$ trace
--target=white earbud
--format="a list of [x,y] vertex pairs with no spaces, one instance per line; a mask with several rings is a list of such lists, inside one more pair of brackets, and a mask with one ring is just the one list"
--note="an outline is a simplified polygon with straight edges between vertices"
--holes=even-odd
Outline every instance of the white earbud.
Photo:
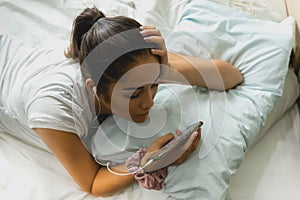
[[100,106],[100,102],[99,98],[97,94],[97,89],[95,85],[92,89],[93,92],[96,98],[99,103],[99,107]]
[[99,98],[97,94],[97,87],[95,86],[93,86],[92,90],[94,94],[96,99],[97,99],[99,105],[99,109],[98,113],[100,113],[101,106]]
[[95,85],[92,89],[94,94],[97,96],[97,89]]

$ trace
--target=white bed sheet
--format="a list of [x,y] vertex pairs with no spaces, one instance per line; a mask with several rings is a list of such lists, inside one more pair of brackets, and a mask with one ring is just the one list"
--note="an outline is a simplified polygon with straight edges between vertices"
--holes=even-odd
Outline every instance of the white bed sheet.
[[145,190],[136,185],[133,185],[124,191],[111,197],[103,198],[100,197],[96,198],[80,190],[76,184],[63,167],[52,154],[37,148],[35,148],[23,142],[18,140],[9,134],[0,131],[0,199],[8,199],[37,200],[52,199],[75,200],[83,199],[90,200],[100,199],[111,200],[153,200],[153,198],[164,200],[167,199],[173,199],[158,191],[151,191]]
[[[133,9],[140,8],[147,8],[150,12],[153,7],[157,6],[157,1],[153,1],[153,6],[145,6],[145,1],[139,1],[135,3],[124,0],[106,2],[105,4],[101,0],[96,2],[92,1],[61,1],[57,0],[40,2],[41,1],[20,1],[22,0],[6,1],[1,0],[0,3],[0,25],[2,33],[8,33],[29,44],[36,46],[40,45],[61,48],[66,48],[68,43],[69,33],[73,17],[85,6],[95,4],[101,8],[102,4],[104,10],[110,10],[112,15],[116,12],[141,19],[140,21],[146,23],[150,23],[152,18],[147,18],[147,12],[135,13]],[[16,198],[20,197],[30,199],[42,199],[47,195],[54,195],[46,192],[51,185],[52,189],[47,192],[56,191],[58,195],[64,196],[68,199],[91,199],[92,197],[85,194],[80,191],[64,169],[52,156],[45,152],[33,148],[2,133],[1,132],[0,159],[0,191],[5,193],[0,193],[0,197],[8,195],[12,195]],[[156,197],[152,195],[157,194],[158,199],[167,198],[158,192],[153,194],[143,190],[136,190],[135,186],[133,186],[125,192],[112,198],[116,199],[152,199]],[[289,100],[284,100],[272,114],[276,120],[281,117],[284,111],[290,107],[298,94],[292,91],[288,91],[288,97],[284,96]],[[173,7],[170,8],[174,13],[179,12],[187,1],[183,1],[179,4],[174,1]],[[176,16],[174,21],[160,21],[162,27],[171,27],[176,23]],[[286,87],[293,88],[296,81],[291,81]],[[44,163],[49,163],[53,163],[45,167]],[[7,20],[7,16],[15,21]],[[19,192],[15,192],[14,188],[18,188]],[[69,5],[65,11],[60,8],[65,8]],[[274,122],[270,122],[270,128]],[[57,182],[57,178],[63,179]],[[47,177],[47,180],[40,182]],[[37,162],[39,166],[34,166]],[[20,182],[19,177],[23,177]],[[31,180],[29,184],[27,180]],[[57,183],[53,185],[53,181]],[[67,189],[64,185],[68,185]],[[59,189],[64,187],[64,190]],[[292,74],[290,76],[294,79]]]
[[246,154],[246,158],[241,166],[240,170],[232,177],[230,186],[231,200],[280,200],[285,199],[292,200],[296,200],[300,198],[300,147],[300,121],[298,105],[294,103],[294,106],[283,115],[268,131],[265,136],[258,141]]

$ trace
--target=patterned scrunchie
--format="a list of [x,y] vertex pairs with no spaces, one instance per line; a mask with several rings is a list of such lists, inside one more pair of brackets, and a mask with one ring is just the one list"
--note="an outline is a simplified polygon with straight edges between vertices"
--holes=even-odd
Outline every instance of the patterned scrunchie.
[[140,165],[142,159],[146,153],[147,149],[143,148],[139,150],[126,160],[125,164],[127,168],[129,173],[134,173],[134,178],[138,181],[139,185],[147,189],[150,189],[161,190],[163,187],[165,179],[168,175],[168,171],[167,167],[155,171],[149,172],[145,172]]

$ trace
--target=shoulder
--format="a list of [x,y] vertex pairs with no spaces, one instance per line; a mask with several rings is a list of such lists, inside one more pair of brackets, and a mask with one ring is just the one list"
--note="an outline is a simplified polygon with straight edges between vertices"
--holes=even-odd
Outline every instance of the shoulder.
[[84,86],[80,84],[73,80],[68,83],[63,82],[64,78],[59,77],[55,82],[45,84],[37,90],[36,89],[37,93],[31,96],[27,94],[27,101],[25,102],[25,106],[27,118],[30,128],[43,128],[74,133],[82,138],[87,136],[88,129],[88,125],[92,119],[93,115],[86,91]]
[[33,77],[26,85],[22,91],[24,95],[23,99],[29,124],[31,128],[46,128],[61,131],[72,132],[82,137],[86,136],[88,124],[92,117],[92,113],[90,109],[88,98],[81,72],[78,64],[65,59],[55,65],[50,66],[37,76]]

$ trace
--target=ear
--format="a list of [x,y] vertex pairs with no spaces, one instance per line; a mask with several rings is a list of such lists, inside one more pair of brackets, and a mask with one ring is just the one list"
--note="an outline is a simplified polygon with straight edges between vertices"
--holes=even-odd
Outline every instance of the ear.
[[87,90],[92,92],[93,90],[93,88],[95,85],[92,79],[91,78],[87,78],[85,82],[85,87],[86,85]]

